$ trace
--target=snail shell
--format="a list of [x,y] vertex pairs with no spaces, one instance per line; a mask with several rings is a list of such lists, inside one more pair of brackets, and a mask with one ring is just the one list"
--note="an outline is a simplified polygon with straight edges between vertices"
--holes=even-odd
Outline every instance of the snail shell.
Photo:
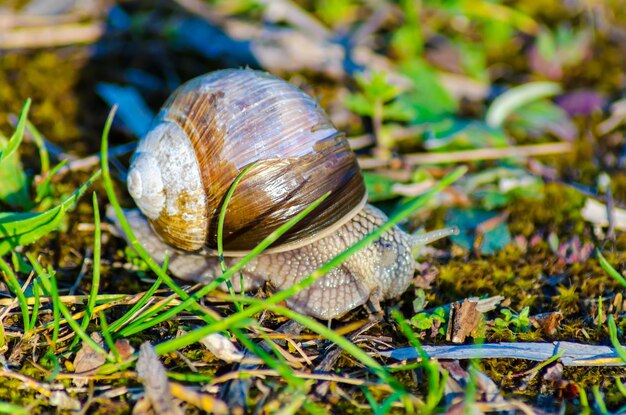
[[238,255],[251,249],[280,226],[291,219],[328,191],[331,195],[303,220],[271,246],[271,251],[280,252],[306,245],[329,234],[350,220],[366,203],[365,185],[355,157],[342,133],[338,132],[315,100],[293,85],[266,73],[252,70],[224,70],[203,75],[184,84],[173,93],[159,113],[151,129],[140,142],[131,164],[127,181],[128,190],[157,233],[169,244],[186,251],[215,250],[217,246],[217,226],[219,213],[228,189],[241,171],[252,163],[257,163],[240,181],[228,205],[224,228],[223,244],[226,255]]

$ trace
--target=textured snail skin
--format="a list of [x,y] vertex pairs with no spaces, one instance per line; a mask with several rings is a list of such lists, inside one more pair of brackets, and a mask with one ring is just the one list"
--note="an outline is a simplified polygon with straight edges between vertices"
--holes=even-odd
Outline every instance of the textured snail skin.
[[[369,302],[374,310],[380,310],[380,301],[396,297],[404,292],[409,286],[413,276],[416,263],[412,254],[412,249],[423,242],[418,238],[394,227],[373,243],[352,255],[347,261],[318,280],[310,287],[301,291],[286,301],[288,306],[295,311],[325,320],[336,318],[357,307]],[[242,271],[245,291],[254,290],[267,283],[276,291],[285,289],[300,281],[384,223],[388,219],[381,211],[367,204],[355,217],[332,234],[311,244],[291,251],[259,255],[244,267]],[[137,238],[156,261],[162,262],[167,251],[169,255],[169,269],[176,277],[197,282],[206,282],[221,274],[218,258],[176,250],[162,241],[152,230],[146,218],[137,210],[128,210],[125,214]],[[241,291],[239,274],[230,280],[236,292]],[[235,264],[239,258],[225,258],[227,266]],[[225,290],[225,284],[220,288]]]

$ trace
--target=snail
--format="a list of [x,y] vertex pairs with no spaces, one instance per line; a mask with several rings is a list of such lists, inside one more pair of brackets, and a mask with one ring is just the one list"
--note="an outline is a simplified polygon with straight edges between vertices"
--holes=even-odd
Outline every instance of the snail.
[[[165,103],[147,134],[140,140],[127,175],[127,188],[140,211],[130,209],[126,214],[135,235],[156,261],[163,261],[169,252],[169,269],[176,276],[185,280],[206,281],[220,275],[221,269],[216,253],[218,216],[227,190],[243,169],[255,163],[241,178],[227,206],[223,237],[225,261],[228,267],[272,232],[329,191],[329,196],[297,225],[244,267],[231,281],[235,291],[255,289],[267,283],[275,290],[282,290],[301,280],[385,222],[387,218],[379,209],[368,204],[365,184],[355,156],[343,134],[338,132],[317,102],[294,85],[262,71],[243,69],[215,71],[191,80],[179,87]],[[414,248],[450,234],[450,229],[417,236],[394,227],[369,246],[354,254],[345,262],[287,301],[287,305],[296,311],[325,320],[336,318],[359,306],[367,304],[375,311],[380,311],[380,302],[400,295],[410,286],[415,270]]]

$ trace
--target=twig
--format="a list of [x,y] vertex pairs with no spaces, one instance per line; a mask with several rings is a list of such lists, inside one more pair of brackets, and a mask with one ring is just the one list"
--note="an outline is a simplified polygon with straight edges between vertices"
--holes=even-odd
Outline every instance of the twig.
[[53,47],[64,46],[76,44],[93,43],[100,39],[104,32],[104,28],[102,24],[98,23],[90,23],[86,24],[78,23],[71,23],[69,24],[21,29],[0,33],[0,49],[23,49]]
[[[601,345],[589,345],[563,341],[558,341],[552,343],[530,342],[513,342],[488,344],[441,346],[434,346],[424,345],[423,349],[430,358],[437,359],[488,359],[492,358],[515,359],[521,359],[539,361],[546,361],[561,353],[560,360],[564,366],[622,366],[626,364],[617,354],[614,348]],[[392,358],[397,360],[420,359],[419,352],[413,348],[403,348],[387,351],[379,351],[378,355]]]
[[520,146],[513,146],[502,148],[491,148],[441,153],[420,153],[406,155],[402,158],[407,164],[412,165],[435,163],[449,163],[480,160],[486,160],[519,157],[525,157],[556,154],[564,154],[573,151],[573,147],[571,143],[561,142]]
[[[385,391],[393,391],[389,385],[372,382],[364,379],[358,379],[320,373],[310,373],[297,371],[293,371],[295,376],[302,379],[309,379],[321,381],[328,381],[332,382],[363,386],[378,387]],[[243,374],[255,377],[263,378],[271,376],[276,377],[282,376],[275,370],[269,369],[255,369],[253,370],[241,370],[230,372],[212,379],[210,384],[218,384],[241,378]]]
[[[100,154],[95,154],[84,158],[72,160],[60,169],[57,174],[63,174],[70,171],[74,171],[87,170],[100,163]],[[127,154],[133,151],[137,147],[137,142],[131,142],[120,146],[112,147],[108,152],[109,157],[111,158]]]
[[403,13],[396,7],[395,11],[390,4],[381,2],[381,3],[376,4],[376,8],[372,14],[351,34],[350,38],[352,45],[363,45],[369,43],[370,36],[378,31],[393,13],[399,14]]
[[226,17],[221,13],[217,12],[215,7],[210,7],[205,3],[200,0],[175,0],[176,3],[184,9],[189,12],[203,18],[210,23],[216,25]]
[[42,26],[51,26],[76,22],[89,18],[93,18],[103,14],[104,10],[76,10],[64,14],[44,15],[39,15],[24,13],[16,13],[9,11],[3,14],[0,11],[0,31],[6,31],[13,28],[22,28]]
[[259,0],[266,7],[265,14],[269,19],[274,21],[283,20],[302,31],[320,39],[327,39],[332,36],[332,32],[327,28],[318,20],[309,13],[296,4],[288,0]]
[[[465,162],[469,161],[538,156],[556,154],[564,154],[573,151],[573,146],[569,143],[560,142],[553,143],[519,146],[513,146],[502,148],[490,148],[471,150],[446,152],[438,153],[433,152],[408,154],[401,157],[400,158],[405,164],[411,166],[427,164]],[[390,160],[381,160],[369,158],[360,158],[359,163],[361,167],[366,169],[386,167]]]

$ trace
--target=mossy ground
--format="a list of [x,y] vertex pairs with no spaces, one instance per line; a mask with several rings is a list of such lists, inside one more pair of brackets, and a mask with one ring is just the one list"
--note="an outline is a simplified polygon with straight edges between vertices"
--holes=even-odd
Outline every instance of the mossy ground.
[[[565,340],[593,344],[610,344],[605,322],[598,322],[598,302],[602,301],[604,313],[619,316],[625,308],[614,301],[623,290],[619,283],[609,278],[593,256],[569,263],[554,252],[548,241],[550,234],[555,234],[563,244],[578,237],[581,245],[603,246],[606,259],[623,274],[626,262],[626,234],[618,233],[614,241],[600,240],[580,214],[585,199],[581,192],[566,183],[573,182],[593,188],[599,172],[610,170],[613,200],[626,205],[626,173],[614,164],[598,165],[597,152],[605,156],[621,151],[623,140],[600,142],[583,134],[576,141],[576,150],[572,156],[544,158],[543,162],[556,168],[563,180],[559,183],[547,183],[539,197],[521,198],[506,206],[511,236],[523,239],[525,244],[512,244],[493,255],[485,256],[452,248],[449,243],[442,242],[436,247],[452,251],[450,258],[436,262],[438,274],[426,294],[431,308],[474,296],[504,295],[513,311],[529,307],[531,315],[557,311],[563,315],[558,331],[550,336],[532,327],[524,332],[486,330],[486,341],[544,341]],[[86,47],[4,53],[0,59],[0,131],[13,131],[6,120],[8,114],[17,112],[27,96],[34,101],[30,119],[50,140],[73,154],[85,155],[98,151],[100,135],[107,108],[94,93],[96,82],[122,82],[121,71],[127,63],[128,51],[113,52],[108,58],[94,57]],[[621,407],[626,401],[613,382],[614,377],[626,377],[626,370],[619,368],[564,368],[561,383],[545,379],[543,371],[528,381],[515,376],[537,365],[524,360],[487,360],[477,364],[506,394],[552,411],[567,401],[567,413],[575,413],[579,409],[576,388],[584,388],[589,395],[592,385],[600,386],[609,409]],[[92,223],[92,206],[85,200],[73,212],[61,231],[38,243],[35,248],[45,264],[51,264],[57,271],[62,289],[66,290],[73,285],[87,249],[93,245],[92,233],[78,230],[78,223]],[[579,68],[567,72],[562,81],[564,89],[589,88],[613,98],[619,97],[625,81],[623,44],[599,35],[594,40],[595,58]],[[130,294],[146,290],[150,286],[149,275],[128,265],[124,242],[107,234],[103,247],[103,272],[101,292]],[[35,405],[34,413],[49,413],[47,408],[36,404],[41,395],[36,389],[25,388],[20,380],[0,377],[0,400],[24,406]],[[198,346],[192,346],[181,352],[184,357],[198,364],[200,374],[223,375],[229,368]],[[135,348],[145,341],[157,342],[191,327],[184,321],[173,320],[129,338]],[[495,81],[516,83],[529,80],[528,63],[521,54],[512,53],[507,67]],[[561,21],[556,16],[567,15],[555,1],[535,9],[532,2],[520,2],[523,11],[549,24]],[[100,399],[92,403],[90,413],[123,414],[130,412],[134,403],[122,396],[110,400]],[[181,75],[187,78],[210,69],[213,64],[191,54],[177,56]],[[35,366],[26,356],[18,372],[44,383],[53,365],[40,360]],[[408,344],[391,321],[384,321],[369,334],[393,338],[394,347],[404,347]],[[85,181],[87,173],[58,177],[56,191],[61,195]],[[187,361],[176,352],[161,357],[170,371],[187,370]],[[97,387],[119,388],[140,386],[136,380],[122,378],[94,382]],[[33,144],[25,144],[23,150],[26,166],[33,172],[39,168]],[[336,408],[345,413],[368,413],[372,411],[342,400]],[[414,374],[398,375],[410,390],[420,391],[421,387]],[[138,55],[132,62],[136,67],[147,68],[154,64],[154,56]],[[429,227],[442,227],[445,212],[437,211],[427,222]],[[414,292],[403,295],[400,308],[409,315]],[[600,119],[575,120],[582,131],[589,131]],[[337,365],[358,372],[358,365],[350,358],[341,358]],[[5,332],[21,324],[17,315],[4,320]],[[351,314],[340,326],[366,317],[362,309]],[[160,91],[147,98],[155,109],[165,97]],[[130,135],[118,132],[112,138],[113,144],[131,141]],[[70,395],[84,399],[85,392],[72,392],[70,379],[61,382],[70,389]],[[78,288],[78,292],[89,292],[90,280],[86,277]],[[118,318],[125,310],[114,308],[107,312],[110,319]],[[366,398],[357,389],[352,396],[355,402],[364,403]],[[274,329],[281,322],[268,316],[264,323]],[[265,385],[270,388],[278,387],[279,381],[270,378]],[[100,185],[96,185],[103,206],[106,202]],[[324,91],[333,91],[332,82],[327,82]],[[492,52],[506,57],[505,49]],[[486,316],[498,318],[498,310]],[[20,339],[15,338],[10,341],[13,348]],[[219,310],[226,315],[228,307],[224,306]],[[615,7],[616,16],[624,11]],[[27,357],[34,351],[26,349]],[[41,319],[51,319],[46,313]],[[70,356],[60,356],[62,362]]]

